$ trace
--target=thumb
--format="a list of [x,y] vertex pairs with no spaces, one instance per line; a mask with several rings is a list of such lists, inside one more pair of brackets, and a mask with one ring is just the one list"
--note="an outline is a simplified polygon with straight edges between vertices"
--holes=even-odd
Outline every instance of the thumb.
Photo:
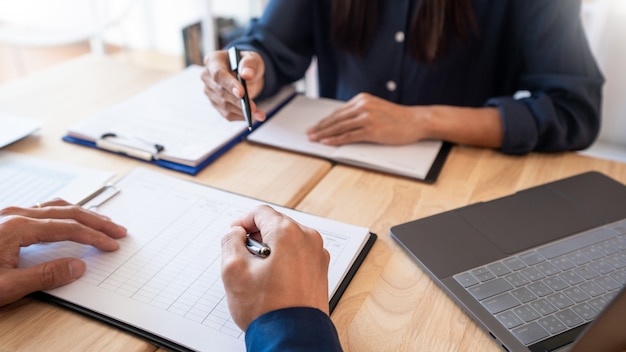
[[86,264],[80,260],[72,258],[64,258],[51,261],[27,268],[19,269],[13,269],[0,276],[0,287],[4,287],[0,292],[0,306],[13,302],[33,292],[54,288],[70,283],[74,281],[84,274],[86,268]]
[[62,258],[40,264],[32,267],[18,270],[21,272],[21,285],[26,294],[37,291],[54,288],[65,285],[74,281],[83,275],[86,269],[86,265],[83,261],[73,258]]

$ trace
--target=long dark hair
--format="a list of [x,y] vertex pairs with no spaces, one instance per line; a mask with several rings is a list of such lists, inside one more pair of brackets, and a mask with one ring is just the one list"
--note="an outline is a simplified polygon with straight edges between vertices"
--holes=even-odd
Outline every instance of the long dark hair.
[[[469,39],[471,32],[477,28],[470,0],[420,0],[413,13],[407,39],[409,43],[409,49],[414,57],[422,61],[432,62],[446,53],[448,35],[457,35],[465,40]],[[341,48],[356,55],[361,56],[366,52],[378,26],[377,16],[378,10],[384,0],[333,0],[332,17],[332,37],[336,44]]]

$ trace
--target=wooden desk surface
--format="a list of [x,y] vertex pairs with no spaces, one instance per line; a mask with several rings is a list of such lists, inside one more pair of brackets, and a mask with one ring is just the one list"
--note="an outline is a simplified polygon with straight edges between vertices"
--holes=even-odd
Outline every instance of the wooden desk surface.
[[452,151],[436,184],[429,185],[405,179],[338,165],[306,196],[296,209],[346,222],[368,227],[380,237],[343,296],[331,317],[336,325],[345,351],[502,351],[502,349],[449,299],[388,235],[391,226],[472,203],[489,200],[529,187],[590,170],[600,171],[626,184],[626,164],[593,159],[573,153],[551,154],[533,154],[523,157],[506,156],[494,151],[456,146]]
[[[20,116],[38,118],[44,121],[44,126],[39,132],[4,149],[13,152],[111,171],[120,177],[135,167],[142,166],[273,203],[293,207],[316,185],[331,168],[331,164],[322,160],[243,143],[239,144],[194,177],[128,158],[64,142],[60,139],[70,125],[124,99],[169,76],[171,74],[146,69],[96,56],[85,56],[40,73],[0,85],[0,110]],[[157,348],[142,340],[71,312],[27,298],[0,309],[0,351],[75,351],[98,350],[133,351],[153,351]]]
[[[506,156],[489,150],[461,147],[454,148],[437,183],[433,185],[344,166],[331,167],[327,162],[242,143],[192,179],[197,181],[323,216],[367,227],[378,234],[379,239],[340,301],[332,316],[346,351],[501,351],[499,347],[466,316],[412,261],[389,237],[389,228],[394,225],[472,203],[496,198],[535,185],[589,170],[599,170],[626,184],[626,164],[592,159],[572,153],[554,154],[533,154],[523,157]],[[122,175],[137,165],[151,166],[137,161],[65,143],[60,140],[69,124],[108,106],[164,78],[168,75],[94,57],[86,57],[40,74],[0,86],[0,105],[3,110],[26,116],[43,117],[47,125],[35,136],[11,146],[7,150],[110,170]],[[31,299],[23,299],[0,310],[0,351],[74,351],[99,350],[154,351],[156,346],[80,315]],[[159,168],[155,169],[183,177],[187,176]]]

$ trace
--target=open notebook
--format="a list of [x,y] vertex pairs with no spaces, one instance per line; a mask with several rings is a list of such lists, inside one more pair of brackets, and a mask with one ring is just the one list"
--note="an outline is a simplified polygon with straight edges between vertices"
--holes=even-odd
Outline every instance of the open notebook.
[[312,126],[338,108],[345,104],[345,102],[321,98],[313,99],[299,94],[247,137],[249,141],[268,145],[328,159],[333,161],[403,176],[420,180],[431,183],[435,181],[446,159],[450,145],[441,141],[422,141],[414,144],[395,146],[366,143],[356,143],[335,147],[309,141],[305,130]]
[[[231,223],[263,202],[144,169],[137,168],[114,185],[118,192],[111,192],[105,197],[97,197],[84,205],[108,216],[129,229],[128,237],[120,240],[120,249],[109,253],[101,252],[91,247],[70,242],[34,245],[22,250],[21,266],[28,266],[58,257],[79,257],[87,262],[87,272],[81,279],[69,285],[45,292],[44,297],[135,334],[169,350],[245,351],[244,335],[231,320],[220,275],[220,239],[229,229]],[[331,256],[329,272],[329,299],[331,311],[377,237],[367,229],[275,206],[273,207],[300,222],[319,231]]]
[[[63,140],[83,145],[117,153],[156,164],[160,166],[194,175],[237,143],[248,133],[247,126],[243,121],[229,121],[220,115],[213,107],[204,93],[204,85],[200,78],[203,67],[192,65],[173,76],[164,80],[132,97],[77,123],[69,128]],[[261,106],[268,111],[272,111],[287,97],[294,93],[288,89],[280,92],[278,96],[265,102]]]

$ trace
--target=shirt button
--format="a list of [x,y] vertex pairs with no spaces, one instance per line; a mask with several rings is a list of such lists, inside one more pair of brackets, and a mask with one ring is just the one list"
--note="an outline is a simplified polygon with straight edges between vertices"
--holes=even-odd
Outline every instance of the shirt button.
[[402,43],[404,41],[405,37],[405,36],[404,32],[400,31],[397,31],[395,35],[395,41],[398,43]]
[[388,81],[386,84],[387,91],[388,90],[392,92],[396,90],[397,86],[397,84],[393,81]]

